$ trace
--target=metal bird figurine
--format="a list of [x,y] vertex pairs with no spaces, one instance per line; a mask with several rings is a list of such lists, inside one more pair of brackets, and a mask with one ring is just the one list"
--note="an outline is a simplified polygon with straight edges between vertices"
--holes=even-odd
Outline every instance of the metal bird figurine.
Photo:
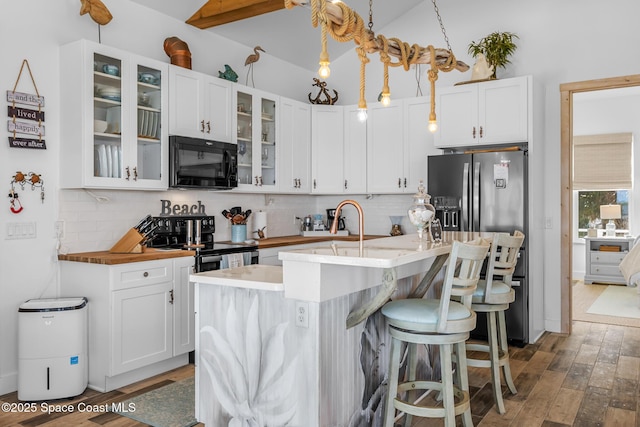
[[93,20],[100,25],[104,25],[108,24],[112,20],[112,16],[110,12],[106,6],[99,0],[81,0],[81,5],[80,16],[88,13]]
[[245,66],[249,65],[249,70],[248,68],[245,81],[245,85],[249,85],[248,84],[249,75],[251,75],[252,87],[255,87],[253,76],[253,64],[260,59],[260,51],[265,52],[266,51],[259,46],[253,48],[254,53],[248,56],[245,61]]

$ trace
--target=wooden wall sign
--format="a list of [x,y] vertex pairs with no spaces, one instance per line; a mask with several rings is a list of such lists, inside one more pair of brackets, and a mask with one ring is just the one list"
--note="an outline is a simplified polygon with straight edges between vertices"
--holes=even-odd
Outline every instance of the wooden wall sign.
[[44,107],[44,97],[37,95],[19,92],[15,92],[8,90],[7,93],[7,101],[9,102],[29,105],[33,105],[41,107]]
[[46,149],[45,139],[33,138],[21,138],[9,137],[9,146],[13,148],[23,148],[42,149]]
[[45,122],[45,111],[40,111],[18,107],[8,106],[8,117],[16,117],[16,119],[24,119]]
[[[8,113],[7,130],[13,134],[8,138],[10,147],[19,148],[46,149],[45,139],[44,141],[45,129],[44,124],[45,114],[42,110],[45,102],[44,96],[40,95],[31,71],[28,61],[24,59],[17,79],[13,89],[6,92],[7,102],[9,102]],[[16,91],[25,63],[29,72],[36,94],[25,93]],[[38,110],[15,105],[18,104],[33,107],[37,107]],[[25,133],[26,137],[17,135]],[[28,137],[32,135],[35,137]]]

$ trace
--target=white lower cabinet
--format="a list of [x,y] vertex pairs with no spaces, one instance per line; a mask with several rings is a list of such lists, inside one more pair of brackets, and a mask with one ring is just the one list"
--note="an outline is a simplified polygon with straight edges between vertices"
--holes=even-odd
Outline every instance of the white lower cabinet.
[[112,345],[111,374],[116,375],[170,358],[173,354],[173,310],[171,305],[167,303],[170,299],[174,284],[170,281],[156,285],[137,287],[112,292],[112,324],[113,328]]
[[188,281],[195,261],[192,256],[178,258],[110,265],[65,261],[60,262],[61,296],[86,296],[89,302],[89,387],[104,392],[112,390],[188,363],[188,352],[195,349],[193,285]]

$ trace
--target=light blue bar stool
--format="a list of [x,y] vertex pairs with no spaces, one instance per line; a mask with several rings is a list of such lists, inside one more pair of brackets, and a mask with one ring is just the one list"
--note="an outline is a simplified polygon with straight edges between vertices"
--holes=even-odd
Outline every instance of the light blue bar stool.
[[467,365],[472,367],[491,368],[492,385],[495,404],[499,413],[504,415],[505,409],[502,395],[501,378],[501,370],[505,381],[511,393],[516,395],[517,391],[511,375],[506,329],[505,312],[511,302],[515,301],[515,292],[512,287],[512,279],[518,259],[519,251],[526,237],[521,231],[515,231],[513,237],[506,233],[495,234],[493,238],[487,267],[485,279],[479,281],[478,286],[472,297],[472,311],[486,313],[487,329],[487,343],[467,343],[467,350],[488,353],[489,359],[478,358],[467,355]]
[[[482,266],[489,249],[489,243],[481,239],[468,243],[454,242],[448,261],[440,299],[410,299],[396,300],[383,305],[382,312],[388,324],[391,338],[391,352],[384,427],[393,427],[397,410],[405,413],[405,425],[410,426],[412,416],[444,419],[445,427],[456,426],[455,417],[462,414],[464,427],[472,426],[467,372],[465,343],[476,324],[476,315],[470,308],[472,295],[477,286]],[[440,357],[440,371],[441,381],[416,379],[417,345],[438,345]],[[438,400],[442,399],[442,405],[427,406],[422,400],[426,393],[414,400],[417,390],[438,392]],[[406,367],[401,366],[401,350],[407,342],[408,355]],[[457,357],[454,384],[452,355],[454,346]],[[450,296],[459,296],[462,302],[451,301]],[[401,383],[399,376],[401,369],[404,374]],[[410,400],[404,400],[405,391],[408,396]]]

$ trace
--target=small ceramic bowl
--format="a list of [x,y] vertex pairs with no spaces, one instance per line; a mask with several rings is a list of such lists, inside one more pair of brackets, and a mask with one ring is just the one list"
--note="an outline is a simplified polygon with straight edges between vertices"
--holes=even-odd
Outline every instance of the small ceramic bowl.
[[103,120],[94,120],[94,132],[99,133],[103,133],[107,130],[108,124],[108,122]]
[[138,76],[138,81],[143,83],[155,85],[158,84],[158,79],[154,74],[150,73],[139,73]]
[[103,72],[110,75],[117,76],[119,75],[119,68],[117,65],[111,64],[104,64],[102,68]]

